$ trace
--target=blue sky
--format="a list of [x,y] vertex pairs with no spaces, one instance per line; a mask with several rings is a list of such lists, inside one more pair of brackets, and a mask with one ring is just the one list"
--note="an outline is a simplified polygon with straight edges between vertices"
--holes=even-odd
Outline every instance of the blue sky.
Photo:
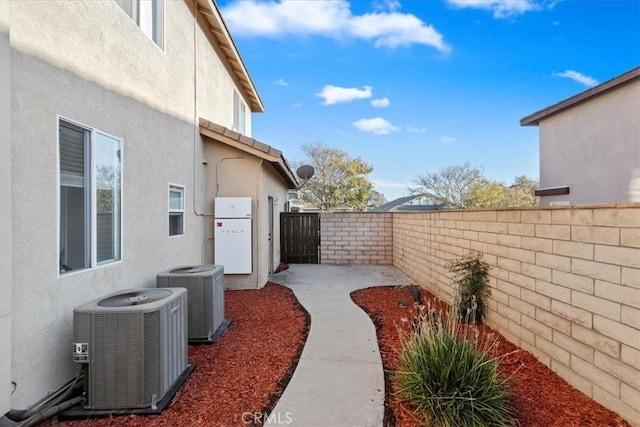
[[289,1],[219,0],[220,9],[266,108],[264,113],[253,115],[253,137],[281,149],[290,162],[304,159],[302,144],[320,142],[360,157],[375,168],[370,177],[388,200],[409,194],[407,189],[418,175],[435,172],[448,165],[470,164],[483,168],[486,177],[508,183],[518,174],[538,178],[538,127],[520,127],[520,118],[574,95],[640,65],[640,0],[412,0],[335,1],[305,0]]

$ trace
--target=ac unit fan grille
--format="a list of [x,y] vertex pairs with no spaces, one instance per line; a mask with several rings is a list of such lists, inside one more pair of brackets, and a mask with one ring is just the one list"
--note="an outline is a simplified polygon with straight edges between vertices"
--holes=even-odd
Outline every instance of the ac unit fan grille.
[[118,314],[105,313],[95,315],[95,334],[104,338],[95,341],[91,374],[92,382],[96,385],[90,390],[95,393],[91,400],[101,402],[104,406],[121,407],[129,402],[138,400],[138,393],[135,385],[139,380],[137,367],[139,363],[137,359],[138,351],[137,314],[133,313],[124,315]]
[[145,304],[149,304],[161,300],[170,296],[172,292],[162,289],[146,289],[142,290],[137,290],[119,294],[104,298],[98,302],[98,306],[105,307],[127,307]]
[[195,266],[183,267],[171,270],[170,273],[171,274],[189,275],[201,273],[208,273],[214,271],[216,268],[209,265],[198,265],[200,266]]

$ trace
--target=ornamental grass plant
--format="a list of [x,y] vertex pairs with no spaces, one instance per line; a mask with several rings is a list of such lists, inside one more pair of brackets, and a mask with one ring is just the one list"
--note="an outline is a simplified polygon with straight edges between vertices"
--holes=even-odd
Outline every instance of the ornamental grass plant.
[[461,324],[453,307],[450,313],[436,313],[432,307],[412,321],[412,329],[401,332],[403,346],[395,378],[398,386],[398,398],[407,402],[415,409],[414,415],[428,425],[439,426],[507,426],[515,424],[508,401],[509,388],[506,380],[498,374],[498,359],[490,355],[490,349],[496,342],[496,338],[486,337],[479,339],[479,330],[474,326]]

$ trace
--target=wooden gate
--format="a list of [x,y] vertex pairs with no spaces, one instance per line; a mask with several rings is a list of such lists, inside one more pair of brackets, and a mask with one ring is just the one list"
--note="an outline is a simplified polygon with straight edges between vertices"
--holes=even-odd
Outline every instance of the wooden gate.
[[320,217],[319,213],[280,213],[280,220],[281,258],[283,263],[314,264],[320,264],[320,259],[319,249],[320,245]]

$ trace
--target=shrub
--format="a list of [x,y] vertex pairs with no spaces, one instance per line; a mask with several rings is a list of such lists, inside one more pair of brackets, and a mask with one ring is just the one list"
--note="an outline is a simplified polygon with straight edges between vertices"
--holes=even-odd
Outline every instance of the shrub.
[[508,391],[507,382],[498,375],[498,360],[488,355],[488,349],[496,341],[484,340],[480,347],[468,337],[458,335],[458,330],[470,330],[459,327],[454,315],[446,317],[429,315],[421,317],[417,326],[403,336],[404,348],[400,356],[399,370],[396,374],[399,397],[408,402],[425,421],[428,425],[449,426],[501,426],[512,425],[514,421],[507,401]]
[[489,266],[482,259],[483,254],[479,252],[470,252],[469,254],[447,263],[446,268],[454,274],[452,280],[456,288],[456,297],[455,302],[458,321],[474,323],[483,320],[485,315],[486,299],[490,294],[490,289],[488,286],[488,274]]

